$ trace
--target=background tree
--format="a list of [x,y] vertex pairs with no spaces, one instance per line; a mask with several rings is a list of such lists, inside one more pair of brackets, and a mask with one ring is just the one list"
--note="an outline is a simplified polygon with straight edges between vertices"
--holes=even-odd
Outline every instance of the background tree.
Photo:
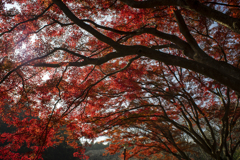
[[[64,137],[63,141],[59,142],[61,143],[56,144],[52,147],[47,148],[43,153],[43,156],[42,156],[44,160],[51,160],[55,159],[62,160],[79,160],[79,158],[73,156],[74,153],[78,151],[72,147],[73,146],[67,145],[70,143],[66,141],[68,135],[65,133],[64,132],[64,127],[61,133],[59,133],[61,137]],[[78,139],[77,141],[73,140],[78,144],[76,145],[81,146],[80,142]]]
[[[233,97],[230,92],[226,90],[222,93],[224,87],[220,86],[216,88],[215,85],[210,87],[205,85],[206,80],[202,75],[194,74],[186,70],[167,66],[169,72],[164,72],[158,69],[153,72],[144,75],[144,78],[138,78],[138,83],[141,87],[143,91],[142,95],[136,96],[134,100],[118,112],[113,112],[105,115],[109,117],[106,122],[102,122],[102,117],[96,118],[97,125],[96,126],[100,130],[108,129],[108,136],[112,142],[109,148],[109,152],[114,154],[122,147],[122,143],[132,147],[128,148],[129,157],[136,156],[140,158],[146,156],[154,155],[160,159],[169,159],[169,155],[174,156],[178,159],[189,159],[194,158],[199,159],[204,152],[208,155],[207,159],[232,159],[238,155],[234,152],[238,149],[239,141],[238,133],[239,123],[238,116],[239,108],[238,99]],[[101,119],[101,127],[98,122]],[[112,128],[108,128],[108,126],[116,126]],[[199,155],[198,158],[192,155]],[[227,109],[229,113],[226,115]],[[119,117],[115,118],[117,114]],[[123,113],[122,115],[118,113]]]
[[[43,159],[46,160],[58,159],[60,160],[62,159],[67,160],[65,159],[72,160],[79,160],[79,158],[73,157],[73,153],[77,151],[72,147],[67,144],[70,143],[66,141],[66,137],[68,136],[66,130],[65,131],[63,126],[60,131],[61,132],[56,135],[58,136],[62,138],[63,138],[63,140],[61,139],[52,147],[47,148],[43,153]],[[17,155],[20,157],[22,153],[22,155],[28,155],[32,154],[33,148],[34,146],[24,143],[23,144],[21,147],[16,148],[18,142],[19,144],[19,141],[16,141],[16,139],[13,139],[12,142],[13,144],[15,140],[16,145],[12,145],[10,139],[10,143],[8,138],[8,140],[4,139],[6,137],[1,137],[1,140],[0,147],[7,148],[9,148],[9,144],[14,147],[8,150],[11,150]],[[0,133],[3,135],[14,135],[10,133],[15,133],[17,128],[11,125],[9,125],[5,123],[1,120],[0,123]],[[4,108],[4,113],[11,112],[11,107],[10,109],[8,105],[6,105],[2,108]],[[27,118],[22,116],[24,116],[23,112],[21,115],[18,115],[22,118],[21,119]],[[81,145],[79,140],[78,140],[76,142],[80,147]],[[35,117],[30,117],[30,119],[38,119]],[[21,157],[23,158],[23,159],[27,157],[25,156]],[[4,153],[0,152],[2,153],[0,154],[6,154]]]
[[[172,0],[150,0],[144,1],[122,0],[87,0],[83,1],[65,0],[40,0],[34,1],[11,0],[0,2],[0,20],[1,24],[0,33],[0,58],[1,62],[0,73],[0,107],[7,103],[11,106],[11,111],[6,114],[0,110],[3,121],[18,128],[15,133],[1,135],[1,141],[12,140],[8,147],[1,148],[2,158],[16,159],[21,157],[13,152],[23,144],[34,144],[33,153],[25,156],[32,159],[38,159],[46,148],[52,146],[58,142],[56,136],[61,126],[66,125],[70,140],[82,137],[93,139],[100,135],[113,132],[114,127],[118,127],[127,133],[127,128],[132,127],[143,129],[142,135],[147,131],[158,132],[161,140],[160,149],[171,154],[179,159],[187,159],[188,145],[198,145],[210,156],[216,159],[233,159],[234,152],[238,149],[240,143],[236,135],[239,130],[239,96],[240,91],[239,50],[239,35],[240,31],[239,8],[239,0],[184,0],[180,1]],[[40,119],[20,119],[17,115],[22,112],[28,116],[36,116]],[[192,143],[186,142],[174,133],[179,133],[185,136],[190,136]],[[17,7],[10,9],[5,8],[7,3],[15,3]],[[211,136],[209,139],[203,131],[209,129]],[[156,154],[148,150],[142,155]],[[81,147],[79,153],[74,155],[81,157]],[[71,143],[72,147],[77,147],[76,143]],[[143,142],[138,138],[135,142]],[[116,149],[120,149],[123,145],[119,145]],[[148,142],[153,140],[150,135]]]

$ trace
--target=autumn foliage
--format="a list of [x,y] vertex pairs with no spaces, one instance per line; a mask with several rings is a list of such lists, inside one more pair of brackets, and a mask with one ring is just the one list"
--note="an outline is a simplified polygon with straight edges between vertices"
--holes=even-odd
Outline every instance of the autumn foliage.
[[[85,158],[84,149],[77,145],[76,140],[82,137],[93,140],[102,135],[108,136],[111,143],[107,151],[112,154],[123,150],[123,146],[127,147],[127,158],[134,157],[153,157],[161,159],[190,159],[204,152],[207,156],[217,160],[227,159],[232,160],[239,151],[240,139],[240,112],[239,108],[240,82],[240,2],[235,0],[102,0],[1,0],[0,5],[0,108],[1,121],[17,129],[13,132],[0,134],[0,143],[8,143],[0,148],[0,159],[41,159],[45,148],[56,146],[64,140],[59,134],[64,126],[64,131],[67,136],[66,142],[79,150],[73,155],[80,158]],[[31,150],[23,154],[17,151],[25,144]]]

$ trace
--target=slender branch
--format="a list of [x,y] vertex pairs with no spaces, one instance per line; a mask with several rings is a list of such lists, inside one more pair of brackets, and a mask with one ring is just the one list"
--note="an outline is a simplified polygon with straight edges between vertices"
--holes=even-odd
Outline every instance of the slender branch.
[[4,82],[11,74],[21,68],[21,67],[26,65],[37,60],[42,59],[52,54],[56,51],[58,50],[56,49],[53,50],[45,55],[35,58],[32,59],[26,62],[24,62],[24,61],[19,64],[21,65],[18,65],[18,66],[7,73],[0,82],[0,84]]
[[52,7],[53,3],[51,4],[40,14],[31,19],[29,19],[25,21],[21,22],[17,24],[9,30],[4,32],[0,34],[0,37],[5,34],[8,33],[9,33],[14,30],[14,29],[20,25],[25,23],[28,22],[36,20],[40,17],[43,16],[44,13],[51,7]]
[[236,7],[240,8],[240,6],[238,5],[231,5],[222,3],[214,2],[203,2],[203,4],[210,4],[221,5],[231,7]]
[[118,43],[114,41],[110,38],[102,34],[89,25],[87,24],[82,20],[81,20],[74,15],[74,13],[72,13],[70,9],[60,0],[53,0],[54,3],[65,13],[67,17],[71,19],[74,23],[83,29],[90,33],[94,36],[101,41],[106,43],[108,44],[117,50],[120,49],[121,49],[119,44]]
[[[71,112],[76,108],[77,108],[78,105],[84,101],[89,92],[92,88],[93,87],[108,77],[120,72],[127,69],[131,64],[134,60],[138,59],[141,56],[137,56],[129,60],[128,64],[122,68],[118,70],[108,74],[103,77],[94,83],[88,86],[80,95],[80,96],[77,97],[69,106],[65,112],[64,110],[64,114],[63,112],[61,117],[62,118],[67,115],[67,114]],[[71,109],[70,109],[72,105],[73,105],[75,101],[81,97],[84,96],[78,103],[76,106]]]

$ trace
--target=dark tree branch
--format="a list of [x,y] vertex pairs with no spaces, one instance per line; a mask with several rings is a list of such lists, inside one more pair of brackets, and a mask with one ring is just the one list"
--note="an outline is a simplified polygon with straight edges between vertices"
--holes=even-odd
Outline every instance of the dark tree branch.
[[71,20],[77,25],[83,29],[90,33],[94,36],[101,41],[106,43],[113,47],[113,48],[117,50],[120,49],[120,45],[116,42],[114,41],[110,38],[102,34],[89,25],[84,22],[84,21],[77,18],[69,9],[61,0],[53,0],[54,3],[65,13],[67,17]]
[[201,3],[197,0],[151,0],[143,1],[125,0],[121,0],[121,1],[134,8],[153,8],[159,6],[177,6],[182,7],[186,9],[191,10],[213,20],[239,34],[240,34],[240,19],[234,18],[230,16],[219,11],[213,9]]
[[152,46],[151,48],[156,50],[159,49],[169,48],[178,49],[182,49],[180,47],[174,44],[168,44],[164,45]]
[[16,68],[12,70],[2,79],[0,83],[1,83],[13,72],[17,69],[25,65],[30,65],[38,67],[59,67],[62,65],[60,64],[36,63],[30,64],[29,63],[39,59],[45,58],[46,57],[58,50],[63,50],[70,53],[71,54],[78,56],[84,59],[84,61],[80,62],[68,62],[68,66],[77,66],[77,67],[89,65],[91,64],[96,65],[100,65],[106,62],[115,58],[118,58],[130,55],[136,55],[148,57],[155,60],[166,63],[166,64],[171,65],[179,66],[185,68],[190,69],[214,79],[240,93],[240,91],[239,80],[221,72],[221,70],[215,69],[195,61],[172,55],[171,55],[158,51],[142,46],[122,46],[122,50],[124,50],[124,52],[112,52],[103,57],[97,58],[88,58],[84,56],[82,56],[74,52],[61,48],[56,48],[52,51],[44,56],[37,58],[35,58],[29,61],[24,63]]

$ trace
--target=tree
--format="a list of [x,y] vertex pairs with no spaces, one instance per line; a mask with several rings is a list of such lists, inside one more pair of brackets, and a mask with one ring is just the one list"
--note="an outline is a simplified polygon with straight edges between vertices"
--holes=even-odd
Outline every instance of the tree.
[[[170,66],[168,71],[160,69],[150,73],[151,77],[147,79],[139,79],[138,83],[145,92],[145,94],[135,98],[132,102],[125,106],[126,108],[118,112],[125,113],[116,118],[116,113],[111,112],[111,118],[103,123],[102,117],[96,118],[95,123],[101,119],[101,127],[98,122],[95,128],[104,129],[108,129],[108,135],[112,143],[108,149],[108,153],[115,154],[125,143],[128,147],[128,157],[134,156],[140,158],[152,155],[161,159],[170,159],[169,156],[173,156],[177,159],[189,159],[193,158],[199,159],[204,156],[203,151],[208,156],[203,159],[237,159],[237,153],[239,142],[239,121],[237,117],[239,116],[238,99],[233,97],[230,92],[226,90],[222,93],[224,86],[214,87],[209,87],[205,84],[206,79],[202,76],[197,74],[193,74],[188,71],[180,70],[176,67],[170,68]],[[108,128],[108,126],[116,126],[113,128]],[[229,113],[226,114],[227,109]]]
[[[190,146],[197,145],[203,149],[208,155],[215,159],[233,159],[235,151],[238,150],[240,141],[237,136],[239,129],[239,109],[240,77],[239,64],[240,60],[239,47],[240,22],[239,1],[235,0],[148,0],[144,1],[128,0],[87,0],[83,1],[69,0],[40,0],[35,1],[11,0],[0,2],[1,13],[0,18],[1,25],[0,34],[1,45],[0,49],[1,61],[0,74],[1,96],[0,107],[7,103],[11,106],[11,111],[6,114],[0,110],[3,120],[19,129],[15,133],[1,135],[1,140],[14,140],[9,147],[1,148],[3,158],[19,158],[11,148],[18,148],[23,142],[35,144],[32,154],[24,156],[34,159],[40,158],[43,151],[58,142],[55,136],[64,124],[69,132],[69,139],[77,139],[83,137],[93,139],[100,135],[109,133],[113,138],[117,136],[128,143],[132,138],[136,143],[132,146],[139,147],[142,155],[147,155],[165,152],[179,159],[189,159]],[[38,116],[39,120],[20,119],[16,116],[24,110],[25,115]],[[141,130],[136,138],[134,133],[128,134],[128,127]],[[7,3],[15,3],[17,7],[10,9],[5,8]],[[122,148],[122,141],[116,141],[116,146],[114,151]],[[158,141],[158,147],[144,146]],[[209,130],[211,134],[210,139],[205,135],[204,130]],[[179,134],[185,137],[189,137],[189,141],[179,138]],[[153,138],[157,134],[158,140]]]
[[[65,140],[67,136],[64,132],[64,127],[62,130],[58,135],[61,135],[61,137],[66,137],[60,143],[56,144],[55,145],[54,147],[50,147],[45,150],[43,154],[43,159],[45,160],[60,159],[58,160],[65,159],[79,160],[77,159],[79,158],[73,157],[73,153],[77,151],[76,150],[70,146],[69,146]],[[0,122],[0,133],[3,134],[7,134],[16,132],[16,128],[12,126],[10,126],[5,123],[1,121]],[[14,151],[17,154],[31,154],[32,150],[32,146],[31,145],[27,147],[26,143],[24,143],[21,147]],[[8,147],[8,143],[9,144],[6,140],[4,143],[0,143],[0,146],[3,147]],[[4,112],[8,112],[10,109],[8,105],[5,105],[4,108]],[[30,119],[36,119],[36,117],[30,117]],[[78,142],[77,140],[78,145],[81,145],[79,140]],[[20,117],[23,119],[24,119],[24,117]],[[23,159],[25,158],[24,156]]]

